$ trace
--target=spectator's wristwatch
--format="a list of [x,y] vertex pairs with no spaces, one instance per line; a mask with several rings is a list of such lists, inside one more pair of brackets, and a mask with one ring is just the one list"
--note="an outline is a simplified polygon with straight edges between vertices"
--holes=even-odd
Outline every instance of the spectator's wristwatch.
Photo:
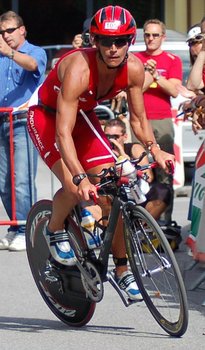
[[83,179],[87,177],[88,176],[84,173],[80,173],[82,174],[75,175],[73,178],[73,182],[76,186],[80,186],[79,185]]

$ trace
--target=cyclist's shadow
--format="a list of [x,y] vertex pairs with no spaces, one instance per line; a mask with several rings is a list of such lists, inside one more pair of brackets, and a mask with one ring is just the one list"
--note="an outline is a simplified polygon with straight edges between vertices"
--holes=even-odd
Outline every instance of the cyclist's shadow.
[[152,332],[148,332],[138,331],[131,327],[109,326],[103,326],[87,325],[80,328],[72,327],[68,326],[57,320],[53,320],[34,318],[12,317],[6,317],[2,316],[0,319],[0,330],[9,331],[16,331],[26,333],[41,333],[47,330],[53,330],[62,332],[66,331],[73,332],[91,332],[101,334],[105,334],[136,337],[147,337],[152,338],[169,337],[169,335]]

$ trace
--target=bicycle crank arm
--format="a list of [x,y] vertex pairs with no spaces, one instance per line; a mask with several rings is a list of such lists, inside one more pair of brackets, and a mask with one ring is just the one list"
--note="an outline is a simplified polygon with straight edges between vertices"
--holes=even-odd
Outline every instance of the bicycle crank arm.
[[89,274],[81,264],[78,260],[76,263],[77,268],[78,268],[88,284],[91,288],[95,289],[95,285],[92,278]]

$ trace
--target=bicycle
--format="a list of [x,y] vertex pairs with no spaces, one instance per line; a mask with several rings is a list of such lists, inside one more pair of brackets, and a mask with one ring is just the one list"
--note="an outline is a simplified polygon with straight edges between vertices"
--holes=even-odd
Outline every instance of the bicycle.
[[96,186],[99,194],[111,197],[112,204],[107,226],[104,227],[103,242],[98,250],[88,250],[82,228],[80,224],[81,219],[78,205],[74,210],[72,214],[66,219],[65,228],[69,231],[70,243],[75,251],[77,262],[75,266],[69,267],[57,263],[51,256],[42,232],[44,226],[51,213],[52,202],[48,200],[41,200],[32,207],[27,220],[26,233],[27,253],[30,266],[35,282],[44,300],[53,313],[63,322],[70,326],[80,327],[88,323],[94,313],[96,304],[103,299],[104,291],[103,285],[107,280],[114,287],[126,307],[137,303],[128,299],[127,295],[119,287],[114,278],[114,271],[110,270],[108,265],[112,242],[119,215],[122,215],[124,224],[124,236],[129,264],[144,300],[149,310],[162,329],[172,336],[179,337],[185,333],[188,325],[188,310],[186,293],[178,264],[167,240],[162,230],[150,214],[141,206],[137,204],[139,197],[140,182],[144,177],[143,170],[156,167],[157,163],[153,162],[143,166],[137,165],[145,154],[134,161],[137,176],[131,180],[127,177],[121,176],[115,167],[103,169],[101,173],[94,175],[100,179]]

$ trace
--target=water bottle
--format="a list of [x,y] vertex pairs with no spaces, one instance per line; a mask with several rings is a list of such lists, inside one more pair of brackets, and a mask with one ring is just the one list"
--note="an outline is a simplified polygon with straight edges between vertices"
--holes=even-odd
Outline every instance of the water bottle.
[[84,208],[83,210],[82,208],[81,217],[82,217],[81,226],[87,230],[84,230],[84,234],[87,242],[87,245],[89,249],[93,249],[98,248],[101,244],[101,240],[100,235],[98,230],[95,230],[95,220],[93,216],[90,212],[90,211]]
[[130,178],[135,179],[136,177],[136,170],[134,166],[130,161],[130,160],[123,156],[119,156],[115,165],[116,167],[117,174],[120,176],[126,176]]

